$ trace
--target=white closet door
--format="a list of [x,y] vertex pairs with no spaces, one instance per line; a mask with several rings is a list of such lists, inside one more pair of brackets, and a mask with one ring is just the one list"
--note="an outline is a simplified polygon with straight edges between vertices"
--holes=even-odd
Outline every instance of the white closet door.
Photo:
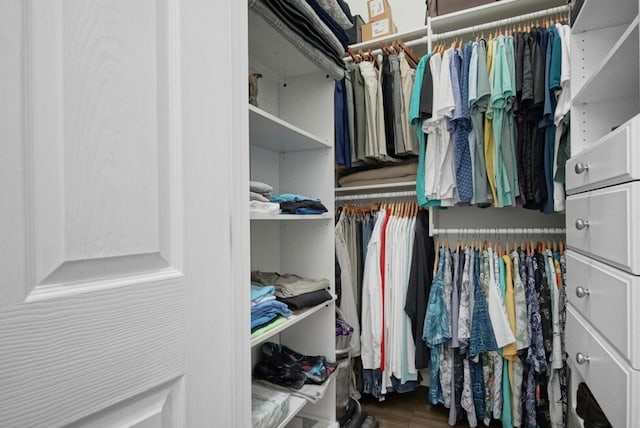
[[4,0],[0,6],[0,427],[165,427],[248,426],[249,390],[248,317],[248,263],[242,255],[248,254],[246,192],[249,176],[242,144],[228,144],[247,139],[246,78],[247,60],[238,54],[246,43],[246,3],[230,1],[174,0]]

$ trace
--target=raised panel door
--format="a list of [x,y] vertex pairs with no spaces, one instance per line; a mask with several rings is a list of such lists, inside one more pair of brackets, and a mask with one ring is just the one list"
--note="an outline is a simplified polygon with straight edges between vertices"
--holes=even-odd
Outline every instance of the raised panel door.
[[[11,0],[0,3],[0,206],[0,426],[4,428],[45,427],[128,427],[247,426],[249,401],[248,340],[237,340],[248,332],[248,294],[248,250],[248,212],[244,196],[248,183],[247,145],[214,145],[211,141],[247,141],[246,80],[233,70],[247,69],[241,47],[246,43],[246,4],[197,0]],[[236,46],[222,57],[213,42]],[[211,52],[200,48],[202,39],[211,42]]]

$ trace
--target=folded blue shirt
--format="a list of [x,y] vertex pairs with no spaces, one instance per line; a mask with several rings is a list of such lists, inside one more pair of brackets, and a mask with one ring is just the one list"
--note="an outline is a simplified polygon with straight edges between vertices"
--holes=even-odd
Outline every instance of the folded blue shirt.
[[285,303],[274,300],[263,302],[251,307],[251,328],[252,330],[259,326],[263,325],[274,319],[279,315],[281,315],[287,318],[292,314]]
[[273,296],[275,292],[275,286],[263,286],[259,285],[251,284],[251,301],[256,302],[265,297],[269,296]]
[[288,194],[272,195],[270,200],[274,203],[289,202],[298,202],[306,200],[309,200],[317,202],[321,202],[320,199],[298,194],[290,194],[286,193]]
[[289,309],[285,303],[275,300],[270,300],[256,305],[251,307],[251,319],[257,318],[269,313],[279,314],[285,317],[289,317],[292,313]]

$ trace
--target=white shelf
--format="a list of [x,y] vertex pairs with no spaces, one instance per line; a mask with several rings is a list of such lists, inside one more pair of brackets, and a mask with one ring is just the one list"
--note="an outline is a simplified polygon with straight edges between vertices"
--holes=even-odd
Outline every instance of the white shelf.
[[329,142],[318,137],[269,113],[253,105],[249,105],[250,140],[250,144],[276,152],[290,152],[319,149],[326,149],[330,148]]
[[298,311],[293,315],[284,323],[273,329],[255,338],[251,339],[251,346],[252,348],[266,341],[272,337],[284,331],[294,325],[322,310],[330,306],[332,302],[336,300],[335,295],[332,299],[314,307],[302,309],[303,310]]
[[321,220],[330,220],[334,217],[329,213],[326,213],[318,215],[309,215],[287,214],[271,215],[267,214],[255,213],[251,213],[249,218],[253,221],[298,221]]
[[415,190],[416,182],[411,180],[410,182],[406,182],[392,183],[363,186],[341,187],[335,188],[335,194],[364,193],[369,193],[376,192],[382,190],[386,191],[399,190]]
[[[412,40],[427,37],[428,33],[428,26],[423,26],[416,29],[404,32],[392,34],[371,40],[350,45],[349,47],[355,51],[359,49],[368,50],[369,48],[374,49],[380,48],[381,42],[389,42],[400,39],[406,42]],[[426,38],[425,40],[425,46],[426,44]]]
[[295,396],[289,396],[289,411],[287,415],[280,424],[277,425],[277,428],[282,428],[286,427],[289,422],[298,414],[307,403],[305,399]]
[[575,20],[572,30],[573,34],[610,27],[627,24],[631,22],[638,14],[638,2],[625,0],[585,0],[583,5],[578,15]]
[[615,44],[576,95],[573,100],[573,105],[578,105],[597,102],[602,102],[627,98],[636,97],[640,94],[638,78],[640,36],[639,31],[639,18],[636,17],[625,32]]
[[[525,14],[539,11],[555,7],[566,5],[567,0],[502,0],[480,6],[463,10],[440,16],[431,18],[431,27],[434,34],[471,27],[477,25]],[[610,0],[593,0],[607,4]]]

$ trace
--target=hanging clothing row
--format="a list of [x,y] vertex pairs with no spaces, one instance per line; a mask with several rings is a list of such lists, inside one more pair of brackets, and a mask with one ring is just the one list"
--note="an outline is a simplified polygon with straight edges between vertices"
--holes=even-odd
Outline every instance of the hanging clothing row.
[[393,163],[416,156],[418,152],[417,138],[408,121],[408,112],[418,58],[400,40],[388,46],[384,44],[382,53],[375,55],[369,52],[350,53],[354,61],[348,67],[343,81],[336,82],[335,102],[336,128],[336,159],[338,164],[348,168],[361,166],[374,167],[384,163]]
[[[419,210],[415,201],[391,204],[375,204],[357,208],[346,207],[339,216],[336,228],[336,255],[340,272],[342,300],[340,306],[351,326],[354,318],[361,335],[356,344],[352,338],[352,356],[361,354],[363,370],[358,372],[358,390],[382,399],[387,392],[395,390],[403,392],[414,389],[417,385],[418,375],[416,370],[414,337],[421,337],[411,330],[411,320],[404,314],[406,295],[411,281],[410,276],[414,251],[425,246],[424,242],[430,242],[431,264],[422,251],[415,260],[425,266],[433,266],[433,241],[428,235],[428,211]],[[375,345],[385,344],[382,353]],[[357,346],[359,353],[353,354]],[[418,281],[412,280],[417,287]]]
[[454,248],[434,243],[428,232],[429,212],[407,202],[392,204],[374,204],[361,207],[345,207],[339,215],[336,227],[336,255],[342,284],[340,306],[359,337],[352,341],[352,355],[361,355],[358,390],[383,400],[387,393],[412,391],[421,383],[429,386],[429,402],[449,407],[451,425],[465,417],[471,427],[497,419],[505,426],[563,426],[566,415],[566,364],[564,354],[564,324],[566,299],[564,243],[555,241],[535,244],[531,241],[460,243]]
[[487,426],[492,419],[500,420],[503,427],[564,427],[567,413],[567,380],[564,338],[566,295],[565,273],[566,265],[564,255],[556,244],[514,246],[509,252],[509,245],[481,248],[479,244],[458,244],[456,249],[439,246],[434,279],[430,289],[422,339],[430,351],[429,401],[434,404],[441,403],[450,409],[449,422],[453,425],[465,415],[470,426],[474,427],[483,421]]
[[420,147],[417,179],[418,199],[422,206],[477,205],[483,207],[521,206],[549,213],[564,211],[564,168],[570,152],[569,145],[569,25],[548,22],[546,27],[520,28],[463,44],[456,41],[448,48],[441,44],[421,59],[417,69],[410,107],[409,119],[416,129]]

